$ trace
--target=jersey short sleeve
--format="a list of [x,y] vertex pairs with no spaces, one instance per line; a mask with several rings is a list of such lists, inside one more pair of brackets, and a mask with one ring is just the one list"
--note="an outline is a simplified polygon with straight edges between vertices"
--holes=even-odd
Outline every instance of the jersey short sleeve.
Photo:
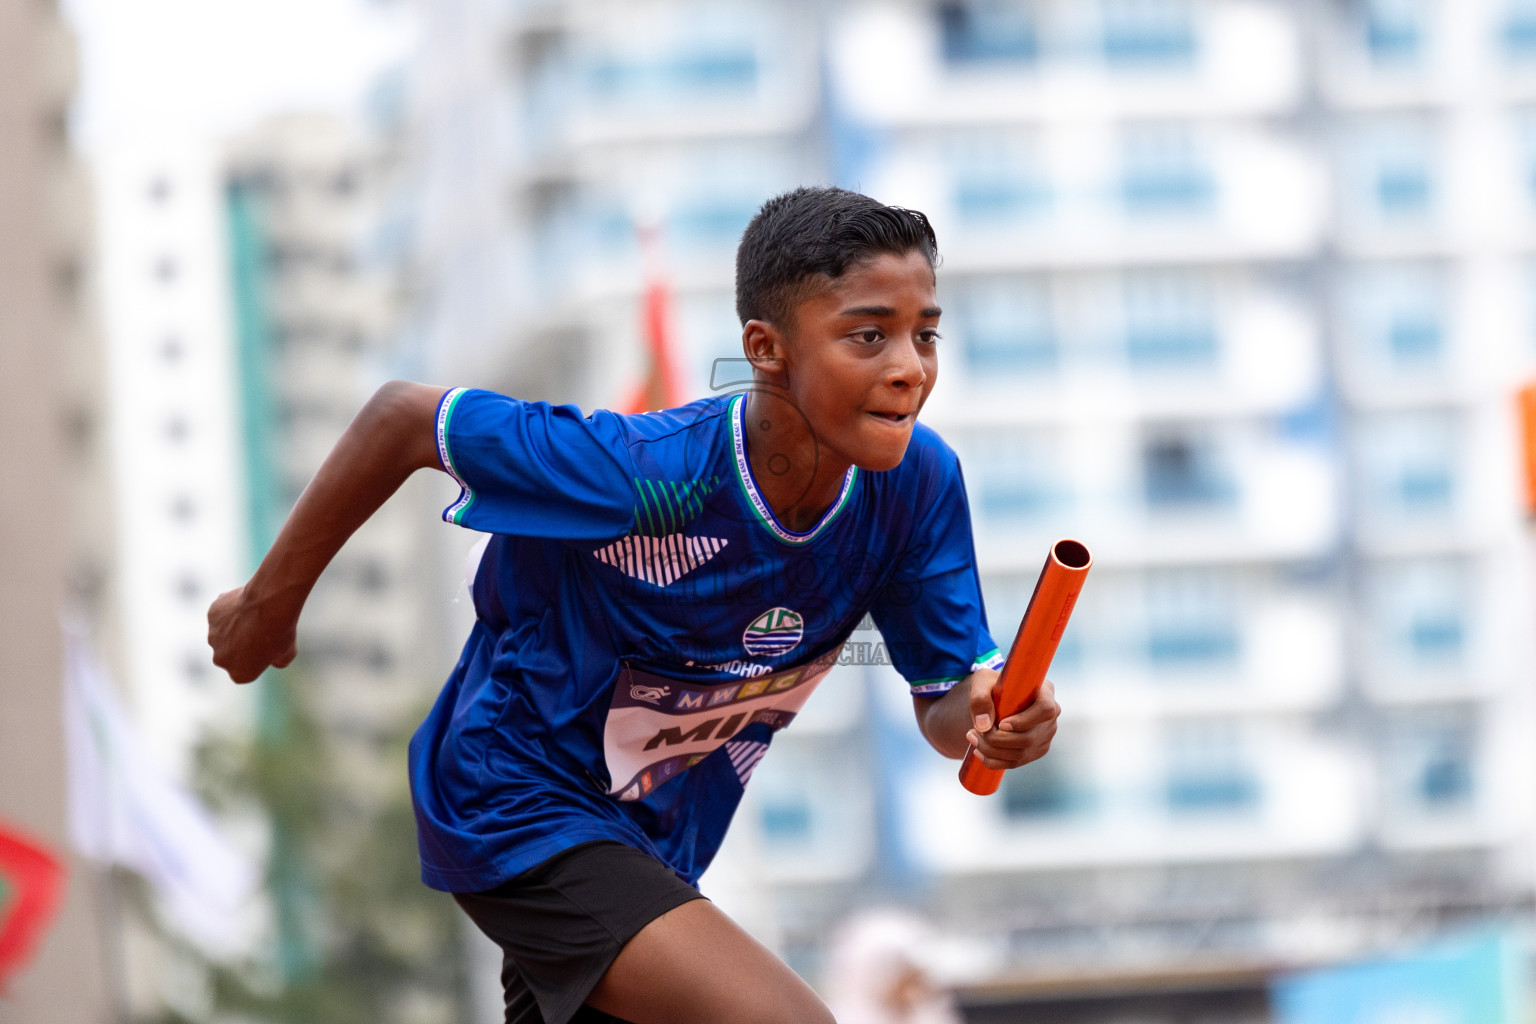
[[444,468],[461,486],[460,497],[442,513],[444,520],[479,531],[582,542],[606,541],[622,535],[633,521],[635,504],[634,475],[621,417],[603,410],[585,417],[577,407],[522,401],[491,392],[463,388],[451,390],[440,400],[436,420],[437,451]]
[[998,649],[988,630],[977,571],[969,508],[959,464],[951,452],[935,487],[923,497],[929,507],[920,511],[909,547],[870,610],[885,641],[893,666],[906,678],[914,695],[940,695],[977,668],[994,668],[1002,664]]

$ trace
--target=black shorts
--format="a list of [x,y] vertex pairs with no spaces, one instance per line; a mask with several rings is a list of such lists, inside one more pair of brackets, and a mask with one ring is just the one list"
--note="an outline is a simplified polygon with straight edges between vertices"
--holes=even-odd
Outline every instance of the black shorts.
[[618,1019],[582,1005],[627,941],[655,918],[702,895],[650,855],[615,841],[598,841],[569,848],[494,889],[477,893],[455,893],[454,898],[480,929],[501,947],[507,1024],[604,1024]]

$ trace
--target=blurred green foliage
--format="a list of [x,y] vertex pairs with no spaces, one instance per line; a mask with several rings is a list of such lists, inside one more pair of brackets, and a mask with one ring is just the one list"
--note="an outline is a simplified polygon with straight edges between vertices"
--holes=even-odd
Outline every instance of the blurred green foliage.
[[[262,722],[253,738],[216,738],[199,748],[200,793],[213,808],[234,816],[257,814],[269,825],[271,841],[265,891],[273,906],[276,936],[273,946],[248,963],[207,964],[213,1020],[289,1024],[448,1024],[464,1019],[461,915],[450,897],[420,882],[414,822],[407,783],[406,749],[417,715],[389,731],[351,730],[345,735],[326,735],[310,703],[317,698],[301,666],[268,674],[254,685],[264,687]],[[187,1018],[171,1011],[158,1024],[192,1024]]]

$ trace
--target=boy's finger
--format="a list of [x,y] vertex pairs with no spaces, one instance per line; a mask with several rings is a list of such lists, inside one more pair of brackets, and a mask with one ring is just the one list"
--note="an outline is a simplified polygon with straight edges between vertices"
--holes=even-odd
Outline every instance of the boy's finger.
[[1026,753],[1013,752],[997,756],[982,753],[978,750],[978,756],[982,764],[991,769],[1004,771],[1019,767],[1037,759],[1039,755],[1031,756]]
[[998,729],[1005,732],[1024,732],[1048,722],[1053,722],[1060,716],[1060,708],[1054,705],[1042,705],[1037,703],[1031,705],[1023,711],[999,722]]
[[1040,756],[1048,751],[1056,731],[1047,725],[1028,732],[1017,734],[994,732],[981,738],[982,742],[975,745],[979,752],[988,756],[1009,757],[1027,754],[1031,760]]
[[999,728],[1004,731],[1022,732],[1048,721],[1054,721],[1061,713],[1060,705],[1054,700],[1054,688],[1048,679],[1042,687],[1035,700],[1021,712],[999,723]]
[[1056,733],[1055,723],[1046,723],[1023,733],[1010,733],[995,731],[984,736],[977,736],[971,741],[978,753],[985,756],[1005,759],[1014,758],[1016,764],[1035,760],[1047,753]]
[[983,737],[988,747],[999,750],[1020,750],[1042,742],[1047,742],[1054,737],[1056,731],[1053,723],[1044,723],[1026,731],[1010,732],[999,730],[987,734]]
[[971,675],[969,699],[969,708],[975,730],[980,733],[986,733],[992,729],[994,717],[994,706],[992,692],[996,679],[996,674],[979,671]]

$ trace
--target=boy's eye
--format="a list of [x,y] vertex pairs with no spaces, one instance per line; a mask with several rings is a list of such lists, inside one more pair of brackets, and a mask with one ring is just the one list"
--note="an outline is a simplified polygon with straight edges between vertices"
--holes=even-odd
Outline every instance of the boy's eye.
[[884,335],[878,330],[872,328],[855,332],[853,336],[855,340],[868,344],[873,344],[881,340]]
[[924,343],[928,344],[932,344],[941,340],[942,336],[936,329],[927,329],[919,333],[919,340]]

